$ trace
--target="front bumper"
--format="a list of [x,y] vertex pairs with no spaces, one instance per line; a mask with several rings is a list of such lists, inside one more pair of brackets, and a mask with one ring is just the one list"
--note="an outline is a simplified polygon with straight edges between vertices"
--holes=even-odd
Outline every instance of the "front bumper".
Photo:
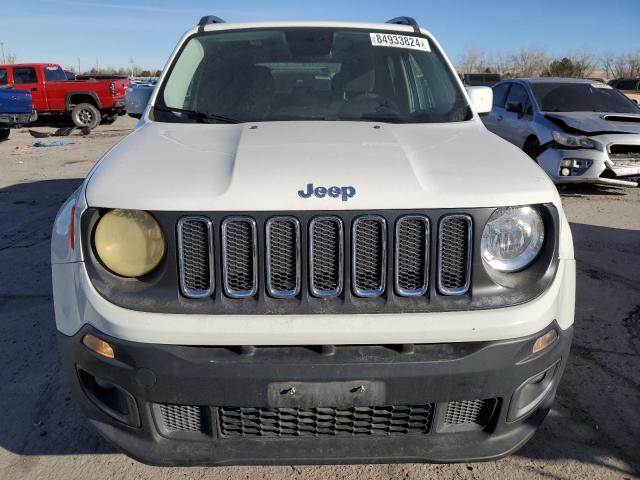
[[[511,340],[394,346],[256,347],[211,347],[164,345],[132,342],[106,336],[88,325],[71,337],[58,333],[62,362],[74,395],[96,428],[108,439],[131,456],[146,463],[167,465],[401,462],[451,462],[494,459],[511,453],[523,445],[535,432],[551,406],[570,349],[572,327],[562,331],[555,322],[534,335]],[[115,361],[99,356],[84,346],[81,339],[89,332],[109,342],[115,352]],[[426,410],[420,434],[402,417],[408,406],[421,406]],[[542,352],[531,355],[534,340],[551,329],[556,329],[559,338]],[[469,413],[474,405],[482,405],[476,417]],[[368,415],[375,408],[381,408],[373,421]],[[532,385],[523,399],[522,384]],[[237,429],[222,425],[231,418]],[[509,419],[510,411],[520,417]]]
[[[588,183],[618,186],[637,187],[640,176],[640,163],[634,168],[618,168],[609,158],[606,152],[593,149],[572,149],[548,148],[536,158],[537,162],[556,184],[565,184]],[[574,160],[591,162],[590,166],[583,171],[579,172],[572,168],[568,168],[570,175],[561,175],[561,160]]]

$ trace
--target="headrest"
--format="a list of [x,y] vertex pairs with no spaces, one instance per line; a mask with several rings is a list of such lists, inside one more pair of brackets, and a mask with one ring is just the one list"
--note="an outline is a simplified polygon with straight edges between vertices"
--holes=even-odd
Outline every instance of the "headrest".
[[340,72],[335,75],[332,81],[332,89],[337,93],[363,93],[373,91],[375,84],[375,71],[372,63],[365,60],[357,59],[348,63],[344,63]]

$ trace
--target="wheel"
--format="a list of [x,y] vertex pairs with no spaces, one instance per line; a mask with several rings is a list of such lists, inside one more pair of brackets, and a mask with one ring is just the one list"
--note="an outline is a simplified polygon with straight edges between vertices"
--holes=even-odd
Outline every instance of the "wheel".
[[0,128],[0,142],[4,141],[8,139],[10,134],[10,129],[8,129]]
[[101,115],[98,109],[90,103],[82,103],[77,105],[72,109],[71,118],[75,126],[80,128],[87,127],[92,129],[98,126],[101,121]]
[[532,138],[527,139],[523,148],[523,151],[528,155],[535,161],[537,161],[537,157],[540,155],[541,151],[539,140],[534,137],[530,137]]

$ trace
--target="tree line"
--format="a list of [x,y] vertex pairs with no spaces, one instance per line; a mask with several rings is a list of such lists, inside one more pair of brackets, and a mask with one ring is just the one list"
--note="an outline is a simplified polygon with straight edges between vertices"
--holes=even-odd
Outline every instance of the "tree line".
[[576,52],[565,56],[557,57],[549,56],[542,50],[534,48],[524,48],[515,52],[509,53],[501,53],[489,55],[481,49],[471,49],[464,52],[460,57],[457,69],[462,73],[496,73],[506,77],[536,77],[543,76],[584,78],[595,75],[611,78],[640,78],[640,50],[634,53],[627,53],[617,54],[613,52],[607,52],[599,56],[586,52]]

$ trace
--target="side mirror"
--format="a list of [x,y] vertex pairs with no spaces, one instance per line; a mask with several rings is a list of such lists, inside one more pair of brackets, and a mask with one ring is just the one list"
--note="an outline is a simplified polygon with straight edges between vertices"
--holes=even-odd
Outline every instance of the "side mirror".
[[506,111],[510,112],[514,112],[520,114],[524,113],[523,112],[523,107],[521,102],[508,102],[505,107]]
[[130,88],[126,91],[125,101],[127,114],[135,118],[139,118],[143,115],[149,101],[154,88],[150,86],[143,85]]
[[482,86],[467,86],[466,90],[474,110],[480,115],[486,114],[492,111],[493,95],[493,91],[490,87]]

